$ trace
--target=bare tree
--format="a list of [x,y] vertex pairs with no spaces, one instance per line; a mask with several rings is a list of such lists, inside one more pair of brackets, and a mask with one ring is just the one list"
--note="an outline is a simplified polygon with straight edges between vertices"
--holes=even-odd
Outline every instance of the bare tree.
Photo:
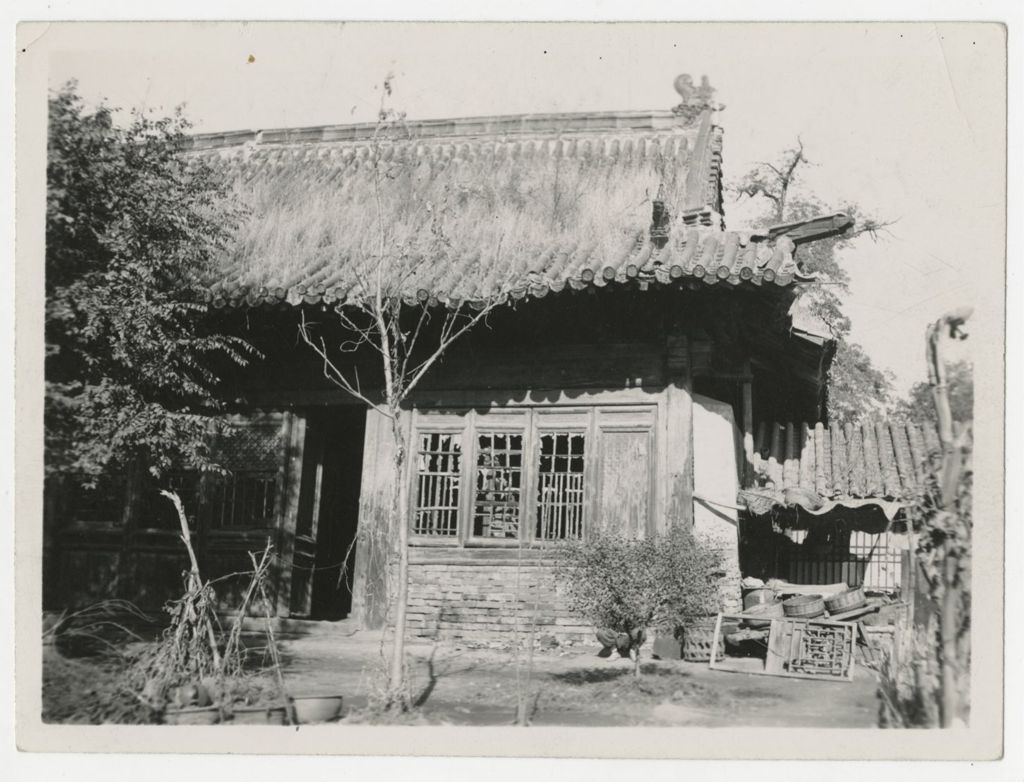
[[774,222],[780,223],[785,220],[787,213],[787,201],[790,188],[796,177],[800,164],[810,164],[805,155],[802,140],[798,137],[797,146],[782,153],[780,162],[776,164],[760,162],[755,169],[748,173],[736,188],[739,194],[751,197],[761,196],[769,200],[772,205],[771,213]]
[[[430,289],[414,287],[424,274],[452,261],[444,224],[448,198],[442,193],[424,197],[408,188],[409,170],[416,165],[413,157],[394,154],[394,146],[411,138],[403,115],[382,105],[369,159],[373,181],[373,243],[362,256],[347,261],[355,284],[347,299],[333,310],[347,338],[338,344],[329,344],[322,331],[303,314],[299,329],[300,337],[319,356],[326,379],[389,419],[393,446],[392,517],[397,527],[397,582],[385,597],[394,607],[394,635],[385,698],[387,708],[404,710],[410,707],[404,644],[408,590],[409,491],[404,471],[412,446],[402,415],[413,393],[450,347],[508,299],[511,278],[502,271],[487,279],[482,275],[472,299],[437,301]],[[382,383],[365,386],[354,359],[356,353],[372,355],[382,374]],[[491,268],[501,270],[500,241]],[[384,83],[384,96],[391,95],[391,76]]]
[[814,275],[811,281],[801,283],[798,304],[826,326],[837,343],[836,353],[829,376],[829,419],[838,422],[854,420],[888,406],[892,396],[892,374],[876,368],[861,346],[848,340],[851,322],[843,310],[841,296],[849,292],[849,274],[839,262],[839,253],[865,234],[874,240],[886,232],[896,221],[873,216],[856,203],[843,203],[836,209],[808,190],[801,179],[806,168],[815,165],[807,156],[802,139],[798,137],[796,145],[783,151],[775,162],[761,162],[729,188],[737,199],[748,198],[762,200],[764,208],[760,222],[763,228],[811,218],[839,210],[855,220],[852,228],[841,235],[809,243],[801,247],[799,265]]

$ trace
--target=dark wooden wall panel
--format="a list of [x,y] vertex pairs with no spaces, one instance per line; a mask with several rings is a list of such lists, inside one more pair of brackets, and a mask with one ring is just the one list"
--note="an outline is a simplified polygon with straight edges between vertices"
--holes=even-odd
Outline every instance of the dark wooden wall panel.
[[662,345],[656,342],[624,343],[538,346],[528,349],[499,349],[484,355],[460,354],[446,359],[423,379],[423,389],[559,389],[656,387],[664,384],[664,366]]
[[184,587],[183,575],[189,568],[188,555],[179,541],[180,551],[167,551],[153,550],[132,552],[129,556],[131,563],[131,585],[130,592],[126,597],[146,612],[159,612],[163,605],[169,600],[181,597]]
[[120,588],[123,577],[121,570],[121,558],[120,549],[84,548],[82,549],[63,549],[60,559],[60,570],[58,579],[60,591],[65,597],[65,606],[70,609],[79,608],[104,600],[120,596]]

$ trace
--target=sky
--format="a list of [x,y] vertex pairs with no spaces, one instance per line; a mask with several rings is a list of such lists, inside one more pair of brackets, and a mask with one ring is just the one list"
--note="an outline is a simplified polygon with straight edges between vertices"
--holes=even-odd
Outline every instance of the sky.
[[[1004,31],[998,25],[817,23],[812,24],[610,23],[571,24],[164,23],[52,27],[43,34],[51,51],[49,85],[76,79],[86,100],[165,112],[182,103],[197,132],[373,121],[380,104],[380,84],[389,73],[395,75],[392,105],[414,119],[520,113],[668,109],[679,101],[671,85],[677,73],[707,74],[725,108],[716,118],[724,129],[723,170],[727,182],[802,140],[812,167],[805,171],[804,185],[833,210],[850,201],[894,224],[878,242],[864,236],[840,258],[852,281],[844,306],[853,323],[851,339],[862,344],[877,365],[894,372],[898,392],[925,378],[924,333],[927,324],[952,308],[1002,299],[1005,221],[1005,96]],[[754,216],[750,203],[726,204],[727,227],[740,228]],[[970,357],[962,346],[951,357]]]

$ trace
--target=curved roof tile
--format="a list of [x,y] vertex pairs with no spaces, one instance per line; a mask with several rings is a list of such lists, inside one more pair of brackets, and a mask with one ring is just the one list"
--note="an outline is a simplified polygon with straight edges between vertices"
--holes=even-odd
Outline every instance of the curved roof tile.
[[902,501],[912,498],[918,490],[926,472],[925,462],[939,445],[934,427],[913,423],[878,420],[870,420],[855,424],[838,425],[778,423],[762,423],[757,427],[753,458],[753,481],[743,489],[757,500],[774,497],[778,505],[792,504],[790,500],[795,496],[800,504],[821,504],[846,500]]

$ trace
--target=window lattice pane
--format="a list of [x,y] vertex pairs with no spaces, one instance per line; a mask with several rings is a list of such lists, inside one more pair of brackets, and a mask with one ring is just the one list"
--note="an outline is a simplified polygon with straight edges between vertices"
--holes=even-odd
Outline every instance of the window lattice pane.
[[461,448],[457,434],[447,433],[422,433],[419,442],[417,470],[417,492],[413,534],[431,536],[456,536],[460,488]]
[[266,527],[275,525],[276,492],[277,488],[276,475],[235,473],[216,481],[212,489],[212,526],[223,528],[254,527]]
[[519,533],[520,500],[522,484],[522,434],[480,433],[478,437],[473,533],[477,537],[500,538],[517,538]]
[[275,471],[280,467],[282,459],[282,443],[280,426],[276,424],[262,424],[251,423],[238,426],[220,435],[213,444],[213,459],[226,469],[232,471],[268,472]]
[[585,435],[581,433],[553,432],[541,434],[538,477],[538,504],[536,538],[544,540],[579,539],[583,533]]

